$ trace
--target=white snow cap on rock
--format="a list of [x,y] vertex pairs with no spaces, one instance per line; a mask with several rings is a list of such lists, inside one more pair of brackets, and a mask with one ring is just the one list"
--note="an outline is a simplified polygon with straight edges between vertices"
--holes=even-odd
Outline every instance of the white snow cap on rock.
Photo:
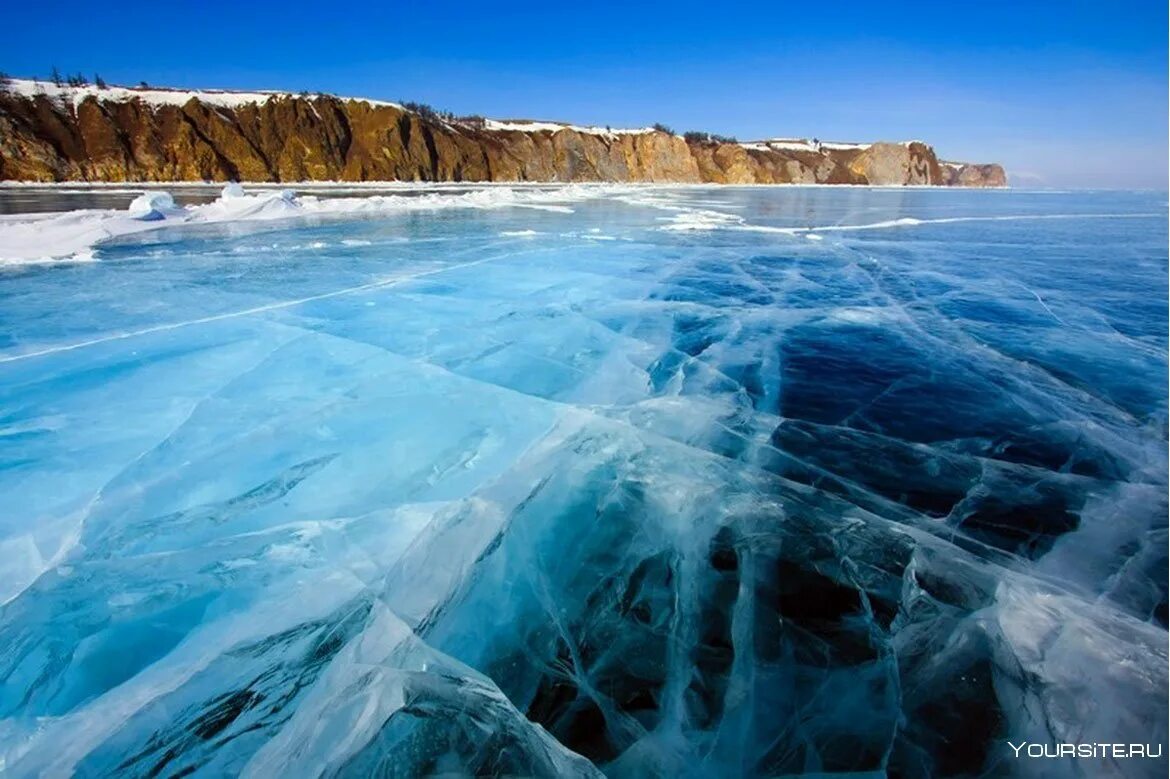
[[484,129],[495,132],[523,132],[527,133],[540,132],[557,132],[563,130],[570,130],[580,133],[606,136],[610,136],[654,133],[655,129],[651,127],[614,129],[594,126],[581,126],[554,122],[534,121],[503,121],[488,119],[484,123]]
[[[128,102],[136,99],[152,106],[183,106],[192,99],[197,99],[203,104],[219,108],[235,108],[250,104],[263,104],[270,100],[298,96],[291,92],[271,90],[241,91],[210,89],[187,90],[158,87],[135,87],[110,86],[100,87],[90,84],[82,86],[59,85],[47,80],[27,79],[10,79],[0,89],[25,97],[32,98],[41,95],[77,106],[90,97],[103,101]],[[402,107],[397,103],[359,98],[342,97],[341,100],[354,100],[378,106]],[[307,93],[310,99],[328,96],[321,93]]]

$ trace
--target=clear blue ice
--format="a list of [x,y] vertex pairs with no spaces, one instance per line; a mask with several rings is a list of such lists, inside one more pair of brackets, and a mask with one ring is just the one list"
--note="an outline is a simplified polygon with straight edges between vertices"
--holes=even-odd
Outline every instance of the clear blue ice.
[[[849,772],[900,775],[1077,775],[1084,763],[1015,760],[1007,741],[1163,743],[1167,729],[1167,233],[1166,193],[1061,193],[805,188],[623,188],[541,207],[447,208],[357,217],[167,226],[100,245],[96,262],[0,268],[0,773],[11,776],[387,776],[454,775],[737,777]],[[1094,775],[1166,776],[1166,761],[1093,765]]]

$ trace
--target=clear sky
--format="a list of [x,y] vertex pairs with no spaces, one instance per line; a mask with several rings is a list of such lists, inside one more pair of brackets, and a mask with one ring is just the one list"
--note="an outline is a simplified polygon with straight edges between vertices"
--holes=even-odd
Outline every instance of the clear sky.
[[620,127],[662,122],[678,130],[704,130],[750,139],[791,135],[836,140],[926,140],[946,159],[1002,162],[1017,185],[1167,188],[1167,0],[1036,0],[916,3],[840,0],[827,3],[753,2],[653,3],[601,0],[529,2],[266,2],[206,3],[177,0],[111,3],[7,0],[0,68],[12,76],[46,75],[54,64],[63,72],[99,73],[110,83],[326,91],[344,95],[427,102],[441,109],[505,118],[552,119]]

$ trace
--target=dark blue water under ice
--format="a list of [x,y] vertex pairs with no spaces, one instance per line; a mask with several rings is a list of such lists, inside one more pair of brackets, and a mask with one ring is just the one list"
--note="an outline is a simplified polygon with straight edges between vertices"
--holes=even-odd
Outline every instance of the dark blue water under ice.
[[1167,724],[1167,194],[785,188],[627,189],[566,199],[558,210],[450,208],[363,218],[168,227],[101,246],[96,263],[2,268],[0,291],[0,775],[28,776],[464,776],[756,777],[806,773],[904,776],[1166,776],[1166,759],[1017,759],[1007,742],[1164,744]]

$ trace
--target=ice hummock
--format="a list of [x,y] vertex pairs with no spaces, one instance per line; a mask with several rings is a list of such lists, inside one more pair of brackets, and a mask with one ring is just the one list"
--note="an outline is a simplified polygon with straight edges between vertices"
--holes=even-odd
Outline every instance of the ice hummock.
[[[0,279],[0,551],[0,762],[6,775],[291,775],[770,776],[803,773],[988,775],[1074,769],[1016,762],[1006,742],[1161,742],[1166,728],[1166,447],[1165,212],[1149,195],[635,188],[447,192],[348,199],[345,219],[316,220],[309,197],[230,190],[214,202],[146,223],[135,217],[172,208],[164,197],[111,216],[153,231],[96,244],[99,263],[9,269]],[[1115,774],[1164,775],[1166,760],[1102,766]]]
[[297,218],[353,218],[435,210],[518,208],[571,212],[570,203],[629,189],[618,186],[575,186],[551,188],[485,187],[450,193],[441,187],[414,193],[375,195],[361,198],[300,195],[293,189],[259,188],[253,193],[237,182],[224,185],[217,200],[205,204],[178,206],[168,191],[148,191],[135,198],[125,211],[92,209],[58,213],[37,213],[0,216],[0,266],[93,260],[95,251],[101,244],[123,237],[171,226],[232,223]]
[[[155,221],[184,216],[184,211],[177,206],[172,196],[166,192],[146,192],[134,199],[126,210],[132,218],[144,221]],[[227,196],[227,187],[223,196]]]

